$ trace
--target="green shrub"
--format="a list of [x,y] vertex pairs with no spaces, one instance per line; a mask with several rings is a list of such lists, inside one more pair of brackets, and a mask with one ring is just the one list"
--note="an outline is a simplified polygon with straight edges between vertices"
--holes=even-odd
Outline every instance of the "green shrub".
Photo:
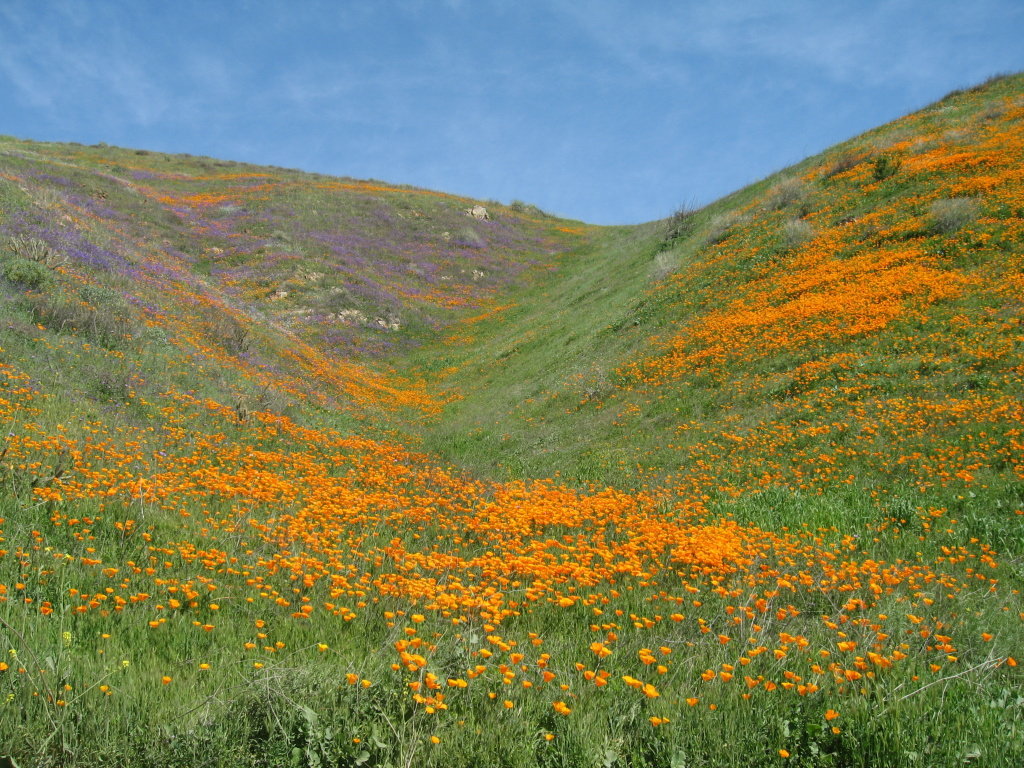
[[[550,216],[548,214],[535,205],[517,199],[510,202],[508,208],[514,212],[531,216],[544,218]],[[495,203],[495,207],[500,204]]]
[[873,171],[873,178],[877,181],[881,181],[889,178],[895,175],[899,170],[902,164],[901,160],[895,156],[882,154],[878,156],[875,161]]
[[171,349],[173,345],[164,329],[156,326],[146,327],[139,338],[144,345],[157,349]]
[[49,269],[35,261],[19,257],[14,257],[3,261],[2,273],[4,278],[11,283],[23,288],[37,290],[53,283],[53,276]]
[[82,299],[97,308],[114,312],[118,314],[123,314],[129,312],[129,305],[123,294],[107,287],[87,284],[80,289],[80,295]]

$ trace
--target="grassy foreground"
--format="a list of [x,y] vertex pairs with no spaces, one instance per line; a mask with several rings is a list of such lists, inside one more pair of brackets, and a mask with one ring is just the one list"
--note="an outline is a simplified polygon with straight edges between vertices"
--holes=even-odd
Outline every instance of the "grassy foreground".
[[552,219],[526,205],[489,205],[489,221],[465,216],[471,202],[427,191],[122,150],[1,141],[0,484],[0,753],[10,765],[295,766],[1015,766],[1024,762],[1024,600],[1024,440],[1022,436],[1024,263],[1024,83],[1019,75],[956,95],[710,206],[658,224],[602,230]]

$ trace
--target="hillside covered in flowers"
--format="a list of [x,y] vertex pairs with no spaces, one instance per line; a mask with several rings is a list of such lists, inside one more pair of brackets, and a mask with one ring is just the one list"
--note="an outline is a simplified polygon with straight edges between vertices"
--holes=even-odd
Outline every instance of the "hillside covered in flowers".
[[636,227],[599,227],[554,218],[527,204],[482,202],[415,188],[116,147],[48,144],[0,136],[0,760],[13,765],[470,766],[1018,765],[1024,758],[1024,603],[1024,75],[995,79],[840,145],[702,209]]

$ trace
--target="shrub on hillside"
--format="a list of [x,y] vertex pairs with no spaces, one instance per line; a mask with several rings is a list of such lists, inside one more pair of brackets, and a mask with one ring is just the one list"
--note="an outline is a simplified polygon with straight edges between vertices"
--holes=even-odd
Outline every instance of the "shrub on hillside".
[[785,223],[782,230],[783,241],[787,248],[795,248],[813,239],[816,233],[812,225],[808,222],[802,219],[792,219]]
[[[538,217],[548,217],[548,214],[535,205],[526,203],[523,201],[516,199],[509,204],[509,209],[517,213]],[[497,207],[497,203],[492,207]]]
[[162,327],[150,326],[143,331],[139,338],[142,343],[148,347],[155,349],[171,349],[173,345],[167,333]]
[[935,200],[930,207],[930,213],[933,220],[933,229],[937,232],[947,234],[955,232],[978,218],[981,210],[981,203],[975,198],[961,197],[957,198]]
[[40,238],[33,238],[18,236],[9,236],[1,249],[19,259],[34,262],[47,269],[55,269],[68,261],[67,256],[59,253],[50,247],[50,245]]
[[842,155],[824,170],[822,174],[822,179],[830,179],[840,174],[847,172],[863,162],[867,159],[867,155],[859,152],[850,152]]
[[680,238],[689,236],[693,231],[696,225],[695,216],[699,209],[684,204],[677,209],[668,219],[664,239],[666,243]]
[[668,251],[661,251],[655,255],[652,267],[651,275],[654,281],[659,281],[671,274],[678,268],[679,258],[677,253]]
[[131,309],[123,295],[116,291],[102,286],[84,285],[77,295],[67,295],[60,292],[37,297],[32,304],[33,316],[37,322],[56,332],[70,332],[108,348],[118,348],[132,339],[135,329]]
[[798,178],[791,178],[780,182],[771,188],[766,195],[762,206],[769,211],[777,211],[794,204],[804,202],[810,193],[805,182]]
[[881,181],[889,178],[895,175],[899,170],[902,164],[901,160],[895,156],[883,154],[878,156],[875,161],[873,169],[873,178],[877,181]]
[[225,313],[220,315],[215,321],[214,332],[215,339],[230,352],[237,355],[244,355],[252,349],[253,341],[249,327],[241,321],[233,316]]
[[740,214],[734,211],[729,213],[716,215],[710,221],[704,237],[704,245],[715,245],[720,243],[727,239],[736,226],[744,223],[749,220],[748,214]]
[[40,263],[24,258],[15,257],[4,260],[2,267],[2,276],[9,282],[21,288],[37,290],[53,283],[53,277],[50,271]]

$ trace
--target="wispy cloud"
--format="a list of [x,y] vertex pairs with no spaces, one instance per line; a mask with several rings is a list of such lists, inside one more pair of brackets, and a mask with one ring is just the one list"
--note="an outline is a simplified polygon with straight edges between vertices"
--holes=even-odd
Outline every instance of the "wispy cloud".
[[[977,57],[977,45],[958,47],[956,42],[1000,28],[1019,27],[1024,20],[1024,5],[1013,8],[1006,3],[987,0],[965,3],[955,0],[933,0],[925,6],[912,0],[873,0],[866,2],[834,4],[811,0],[796,0],[784,3],[766,3],[761,0],[732,0],[727,3],[651,1],[639,4],[605,0],[583,3],[561,0],[556,7],[565,20],[581,28],[634,75],[691,81],[731,60],[762,60],[762,72],[776,68],[809,70],[837,82],[869,86],[904,78],[913,78],[947,69],[954,62]],[[956,32],[950,35],[951,20]]]
[[45,18],[40,19],[38,11],[29,14],[24,3],[0,7],[0,71],[20,96],[31,105],[56,113],[66,108],[67,104],[89,101],[98,116],[117,111],[142,126],[151,124],[166,114],[171,100],[155,77],[147,71],[144,49],[121,26],[116,15],[85,9],[89,6],[67,4],[51,6]]

